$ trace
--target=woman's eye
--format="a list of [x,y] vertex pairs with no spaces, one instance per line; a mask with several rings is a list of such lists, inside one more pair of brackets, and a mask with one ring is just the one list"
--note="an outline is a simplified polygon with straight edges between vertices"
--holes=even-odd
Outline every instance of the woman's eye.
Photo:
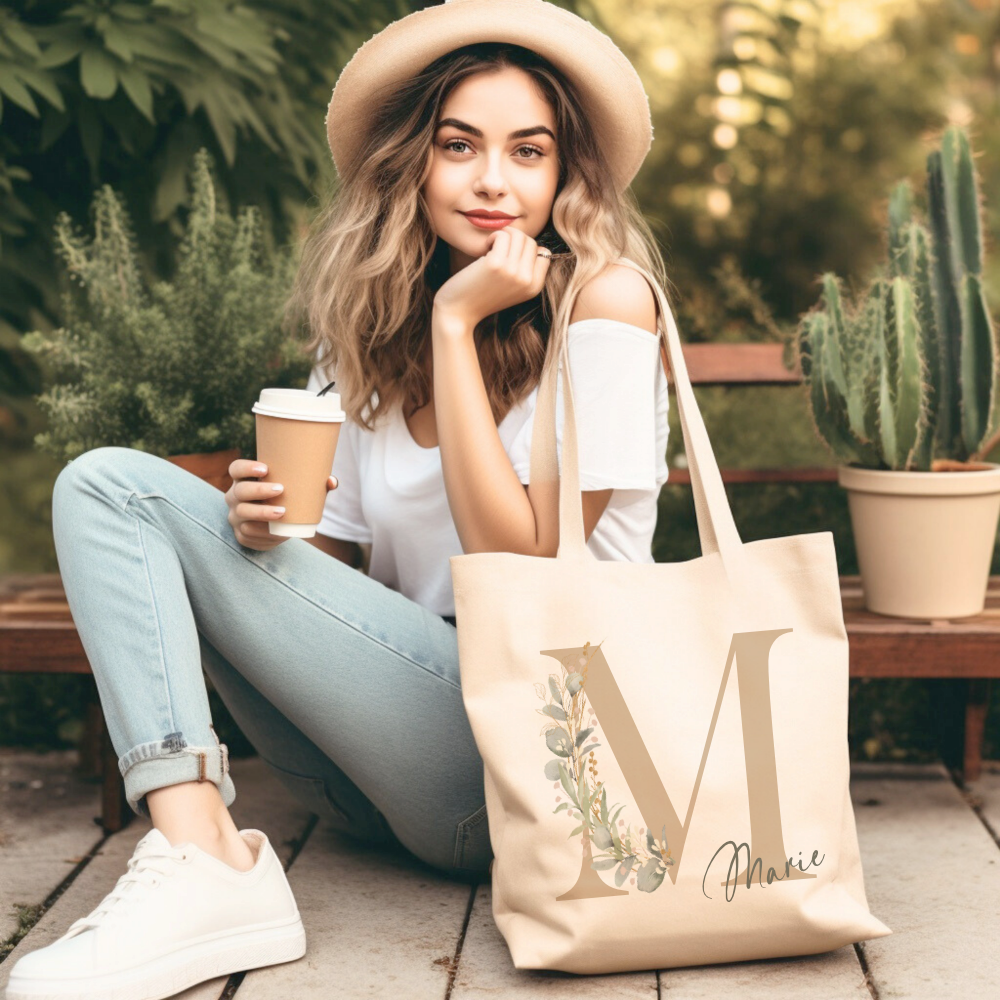
[[[443,144],[443,148],[458,153],[464,152],[464,149],[457,149],[455,146],[468,147],[468,142],[460,139],[454,139],[448,141]],[[521,146],[517,151],[518,155],[525,152],[537,154],[540,157],[544,155],[543,150],[533,146]],[[534,158],[531,156],[523,156],[519,155],[518,158],[527,159]]]

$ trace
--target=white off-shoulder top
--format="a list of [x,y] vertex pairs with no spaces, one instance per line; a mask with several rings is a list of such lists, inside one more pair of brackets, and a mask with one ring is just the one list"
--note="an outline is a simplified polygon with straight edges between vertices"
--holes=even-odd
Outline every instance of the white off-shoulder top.
[[[658,338],[643,328],[617,320],[594,318],[570,323],[568,346],[578,432],[581,490],[613,489],[611,499],[586,544],[598,559],[652,562],[651,542],[655,530],[659,489],[667,480],[668,382],[660,360]],[[342,428],[332,470],[340,485],[329,494],[318,532],[339,539],[371,544],[369,576],[440,615],[455,615],[449,557],[463,552],[447,502],[439,447],[420,447],[410,433],[398,405],[370,432],[348,418]],[[496,428],[513,469],[523,484],[529,483],[531,438],[538,387],[511,410]],[[561,376],[557,388],[557,452],[561,469],[563,423]],[[318,368],[314,368],[306,387],[317,393],[325,383]]]

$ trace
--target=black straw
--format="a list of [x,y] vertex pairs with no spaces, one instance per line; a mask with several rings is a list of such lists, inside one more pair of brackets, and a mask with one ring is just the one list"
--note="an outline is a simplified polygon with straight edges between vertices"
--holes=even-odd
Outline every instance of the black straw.
[[330,383],[317,394],[317,395],[321,396],[328,392],[336,383],[333,381]]

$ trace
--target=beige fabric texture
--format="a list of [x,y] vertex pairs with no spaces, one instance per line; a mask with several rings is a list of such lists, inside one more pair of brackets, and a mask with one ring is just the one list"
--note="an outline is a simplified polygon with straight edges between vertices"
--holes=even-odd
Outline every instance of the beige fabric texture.
[[[551,345],[539,390],[531,458],[531,482],[551,490],[553,517],[558,508],[560,540],[556,559],[505,553],[469,553],[451,557],[463,699],[483,763],[492,852],[493,915],[517,968],[597,974],[819,953],[892,932],[868,910],[849,787],[848,722],[848,650],[832,531],[740,541],[712,448],[695,399],[670,306],[651,273],[625,257],[619,262],[640,270],[654,290],[691,474],[702,555],[686,562],[641,564],[596,559],[585,545],[575,422],[565,335]],[[559,477],[555,435],[555,352],[562,356],[565,424]]]

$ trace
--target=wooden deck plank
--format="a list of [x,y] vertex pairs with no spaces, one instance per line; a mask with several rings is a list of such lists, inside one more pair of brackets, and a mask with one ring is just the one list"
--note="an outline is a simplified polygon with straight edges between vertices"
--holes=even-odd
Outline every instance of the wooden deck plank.
[[75,772],[77,753],[73,750],[37,754],[3,747],[0,751],[0,942],[9,941],[18,930],[18,906],[39,906],[102,837],[102,832],[93,820],[100,812],[100,785],[92,780],[88,781]]
[[[871,1000],[854,947],[848,946],[822,955],[730,963],[711,966],[660,970],[660,997],[676,1000]],[[485,993],[493,1000],[532,1000],[538,996],[576,1000],[613,996],[617,1000],[651,1000],[657,996],[657,975],[656,971],[589,976],[575,976],[564,973],[516,969],[491,913],[491,888],[486,884],[478,890],[462,952],[451,1000],[470,1000]]]
[[[1000,979],[1000,957],[994,944],[1000,921],[1000,850],[989,828],[1000,832],[1000,762],[986,762],[981,780],[970,782],[967,802],[940,765],[854,764],[852,784],[869,904],[895,933],[862,946],[879,1000],[995,996]],[[320,822],[288,873],[306,924],[310,950],[302,960],[247,973],[235,1000],[326,997],[335,983],[340,997],[443,998],[472,887],[442,876],[406,855],[390,857],[343,837]],[[661,971],[658,996],[686,1000],[751,999],[767,991],[768,1000],[822,998],[864,1000],[867,992],[851,947],[822,955]],[[655,972],[586,977],[514,969],[490,912],[489,886],[477,888],[451,998],[467,1000],[480,993],[501,999],[569,995],[582,1000],[598,992],[624,998],[657,996]],[[114,835],[0,967],[0,995],[17,957],[57,938],[73,920],[89,911],[112,887],[149,823],[136,818],[123,832]],[[286,865],[308,820],[308,813],[292,799],[259,758],[232,761],[239,795],[231,810],[239,826],[265,829]],[[53,837],[76,826],[88,849],[101,835],[92,820],[98,789],[81,781],[82,791],[57,795],[25,785],[14,790],[26,804],[16,816],[4,800],[0,827],[23,840],[27,828]],[[222,976],[178,995],[177,1000],[217,1000],[227,982]],[[47,753],[54,782],[60,767],[71,773],[72,763]],[[86,803],[88,786],[92,800],[84,815],[70,812],[73,794]],[[37,755],[6,751],[0,760],[29,760]],[[44,886],[43,900],[55,883]]]
[[[277,855],[287,871],[299,839],[309,826],[310,812],[290,794],[259,757],[231,761],[231,774],[237,789],[236,798],[229,810],[238,829],[254,828],[262,830],[268,837]],[[206,981],[176,995],[174,1000],[218,1000],[231,976],[222,976]]]
[[[20,956],[57,940],[73,921],[91,911],[113,887],[119,876],[123,873],[139,839],[151,828],[146,818],[136,816],[126,828],[108,838],[103,847],[0,966],[0,990],[5,990],[11,969]],[[309,812],[290,795],[258,757],[232,760],[231,771],[238,795],[230,810],[239,828],[258,827],[268,834],[279,856],[286,865],[292,853],[294,839],[301,835],[309,819]],[[229,977],[218,977],[177,995],[184,1000],[217,1000]],[[55,807],[45,817],[49,826],[63,822]]]
[[289,872],[289,879],[307,931],[307,954],[298,961],[251,971],[238,989],[237,1000],[279,1000],[336,997],[340,1000],[367,998],[391,998],[401,1000],[440,1000],[445,996],[450,966],[462,928],[472,886],[447,877],[407,854],[372,849],[346,837],[321,820]]
[[984,821],[989,824],[991,835],[1000,843],[1000,760],[983,761],[981,776],[977,780],[966,782]]
[[492,1000],[526,1000],[537,997],[565,998],[569,1000],[608,1000],[657,1000],[656,971],[589,976],[582,976],[554,971],[519,970],[514,967],[508,948],[493,919],[491,887],[485,884],[478,887],[459,963],[451,1000],[465,1000],[486,995]]
[[73,921],[91,911],[113,887],[117,879],[126,869],[126,864],[140,838],[149,828],[148,822],[137,817],[126,829],[108,838],[101,849],[76,878],[66,891],[41,918],[0,966],[0,987],[5,989],[11,970],[21,955],[45,946],[60,938]]
[[873,913],[893,931],[891,935],[864,942],[863,949],[879,1000],[964,1000],[997,996],[1000,989],[1000,951],[995,944],[1000,923],[1000,850],[939,763],[930,765],[857,763],[852,768],[852,790],[868,900]]
[[660,970],[661,997],[671,1000],[872,1000],[854,947],[849,945],[836,950],[816,955],[737,962],[709,966]]

